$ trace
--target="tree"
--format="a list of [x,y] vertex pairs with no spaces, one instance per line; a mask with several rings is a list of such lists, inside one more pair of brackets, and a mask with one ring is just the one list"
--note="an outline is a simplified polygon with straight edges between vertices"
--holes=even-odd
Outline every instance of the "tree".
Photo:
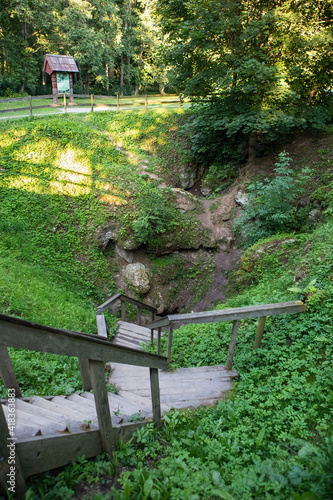
[[263,135],[270,139],[282,131],[311,124],[317,127],[322,126],[328,114],[320,106],[324,104],[327,98],[325,90],[332,85],[333,69],[333,42],[332,19],[333,7],[330,0],[227,0],[189,0],[185,2],[178,0],[159,0],[159,11],[163,20],[163,29],[167,35],[168,45],[165,52],[166,59],[174,68],[173,82],[178,89],[196,102],[206,103],[219,131],[227,137],[234,137],[240,134],[247,137],[250,158],[254,156],[258,137]]

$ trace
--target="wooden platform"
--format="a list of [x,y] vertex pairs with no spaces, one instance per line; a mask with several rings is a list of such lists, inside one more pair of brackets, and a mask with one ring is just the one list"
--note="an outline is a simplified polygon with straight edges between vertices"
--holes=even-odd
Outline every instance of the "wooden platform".
[[[230,371],[226,371],[224,365],[214,366],[187,368],[183,368],[172,371],[167,371],[159,370],[160,395],[162,414],[168,411],[172,408],[185,408],[216,404],[219,400],[223,400],[226,394],[232,386],[232,378],[239,376],[235,370]],[[144,367],[137,367],[115,363],[111,363],[112,371],[109,377],[109,382],[117,386],[120,391],[120,395],[135,404],[150,407],[151,403],[149,380],[149,370]]]

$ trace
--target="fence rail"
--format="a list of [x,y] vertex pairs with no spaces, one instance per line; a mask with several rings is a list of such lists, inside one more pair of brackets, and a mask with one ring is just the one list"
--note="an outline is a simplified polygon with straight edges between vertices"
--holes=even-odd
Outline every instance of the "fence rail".
[[[175,95],[162,96],[158,95],[122,96],[117,95],[113,96],[86,94],[54,94],[38,96],[29,96],[14,98],[0,99],[0,115],[8,114],[20,112],[28,112],[27,116],[33,117],[33,110],[47,109],[51,109],[55,112],[59,112],[63,110],[66,114],[70,108],[89,108],[92,113],[94,109],[103,107],[106,110],[115,110],[119,111],[121,108],[125,108],[138,106],[143,107],[146,112],[149,106],[159,106],[164,107],[170,105],[178,104],[180,110],[183,103],[189,101]],[[9,108],[4,108],[3,105],[7,103],[16,103],[27,102],[30,104],[25,107],[21,106]],[[53,100],[52,104],[45,104],[33,105],[33,101],[37,100],[42,101]],[[57,102],[60,98],[62,101]],[[77,102],[73,102],[75,98]]]

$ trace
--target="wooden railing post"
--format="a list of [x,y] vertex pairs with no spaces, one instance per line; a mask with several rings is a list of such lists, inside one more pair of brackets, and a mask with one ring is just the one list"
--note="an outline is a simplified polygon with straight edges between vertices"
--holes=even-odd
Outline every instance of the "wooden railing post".
[[116,98],[117,96],[117,110],[118,112],[120,107],[119,102],[119,94],[117,94]]
[[137,317],[138,325],[141,326],[141,310],[140,306],[137,306]]
[[112,423],[109,405],[108,395],[106,386],[104,366],[104,362],[89,359],[90,372],[95,401],[97,415],[103,451],[107,453],[111,456],[113,451],[113,442]]
[[21,392],[16,377],[14,370],[7,348],[4,346],[0,346],[0,357],[1,361],[0,368],[0,376],[3,381],[5,388],[10,389],[15,389],[15,393],[16,397],[21,397]]
[[145,95],[145,113],[147,111],[148,105],[148,97],[149,96]]
[[121,299],[121,318],[124,322],[126,320],[126,316],[125,301]]
[[150,379],[151,389],[152,403],[153,419],[155,427],[161,427],[161,412],[160,397],[159,380],[158,369],[154,368],[150,368]]
[[65,92],[63,98],[64,108],[64,112],[67,113],[67,109],[66,98],[66,94]]
[[266,319],[266,316],[263,316],[259,318],[259,320],[257,330],[253,347],[253,351],[254,350],[260,347],[263,336]]
[[236,342],[239,320],[234,320],[233,323],[231,338],[230,342],[228,358],[226,368],[227,370],[231,370],[233,361],[234,354]]
[[33,115],[32,110],[32,97],[33,96],[29,95],[29,102],[30,114],[31,119]]
[[151,329],[151,344],[153,347],[154,343],[154,329]]
[[[0,494],[7,498],[7,488],[12,487],[13,494],[11,497],[20,499],[24,498],[27,488],[22,471],[19,459],[15,451],[16,445],[16,441],[12,437],[9,432],[2,405],[0,405]],[[12,473],[13,469],[10,468],[14,466],[14,473]],[[14,459],[14,462],[10,461]]]
[[161,345],[161,327],[158,328],[157,345],[157,354],[160,355]]
[[91,381],[90,373],[90,369],[89,362],[88,358],[78,358],[80,371],[81,375],[83,391],[89,392],[93,389]]
[[93,114],[94,110],[94,105],[93,94],[91,94],[91,111]]
[[103,337],[107,339],[110,332],[110,329],[107,321],[104,315],[102,314],[97,314],[96,317],[97,327],[97,331],[98,335]]
[[168,365],[170,364],[171,352],[172,346],[173,330],[173,326],[171,323],[168,328],[168,340],[167,353]]

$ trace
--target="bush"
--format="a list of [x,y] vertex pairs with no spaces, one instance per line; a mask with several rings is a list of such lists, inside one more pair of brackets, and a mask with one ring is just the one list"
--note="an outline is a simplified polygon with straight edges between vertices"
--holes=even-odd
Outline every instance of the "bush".
[[275,165],[275,176],[269,179],[267,178],[262,181],[254,181],[247,187],[248,201],[244,208],[244,212],[242,216],[236,220],[233,230],[244,238],[246,247],[261,239],[283,231],[293,229],[297,227],[297,216],[294,201],[299,197],[303,190],[302,185],[307,178],[304,174],[301,179],[295,179],[293,170],[289,168],[292,160],[286,152],[279,153],[279,160]]

